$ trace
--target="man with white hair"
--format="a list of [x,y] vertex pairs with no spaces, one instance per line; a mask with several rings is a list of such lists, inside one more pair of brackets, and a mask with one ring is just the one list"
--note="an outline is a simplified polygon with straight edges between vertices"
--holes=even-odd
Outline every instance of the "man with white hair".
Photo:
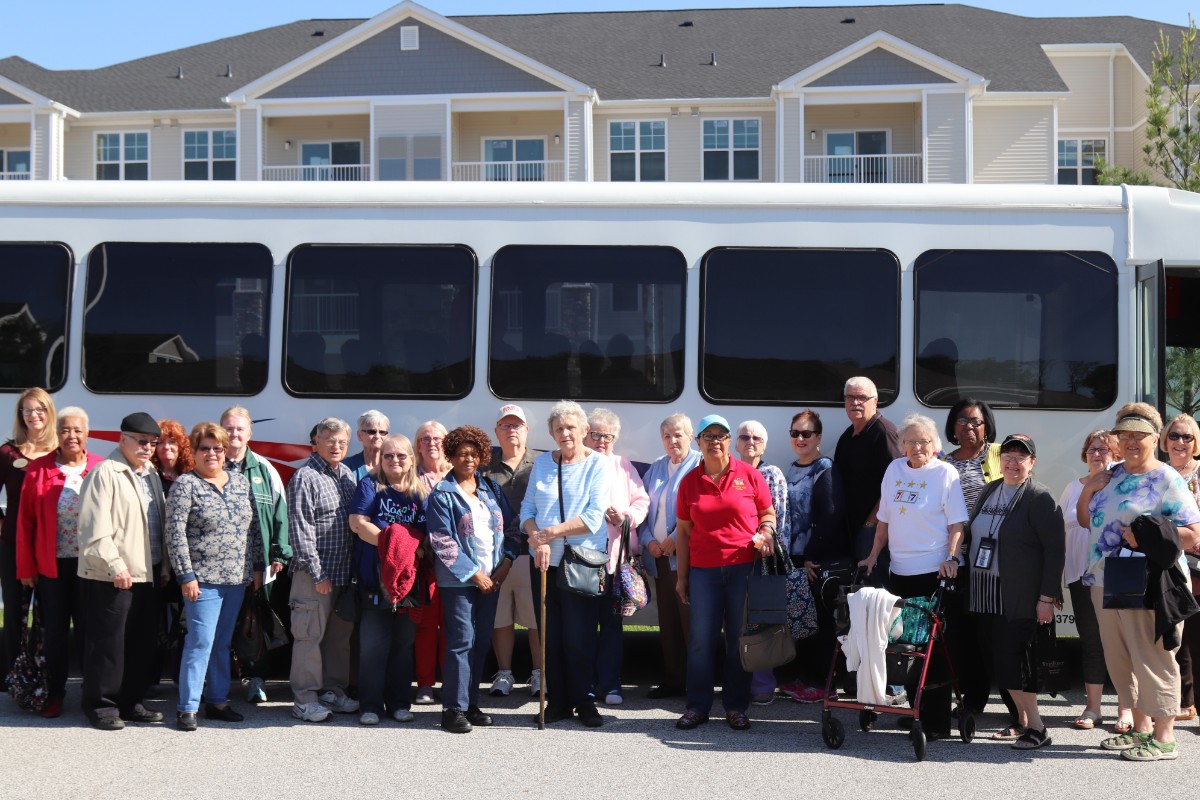
[[390,432],[390,423],[387,417],[380,411],[373,409],[362,412],[357,421],[358,425],[357,437],[363,447],[361,452],[345,459],[344,463],[358,482],[371,472],[377,472],[383,444]]
[[[883,476],[889,464],[901,455],[896,427],[878,411],[878,390],[869,378],[858,376],[848,379],[844,389],[845,409],[851,424],[839,438],[833,461],[841,474],[844,489],[846,530],[853,539],[855,561],[863,560],[870,553],[874,540]],[[888,574],[890,558],[885,547],[867,581],[881,587]]]

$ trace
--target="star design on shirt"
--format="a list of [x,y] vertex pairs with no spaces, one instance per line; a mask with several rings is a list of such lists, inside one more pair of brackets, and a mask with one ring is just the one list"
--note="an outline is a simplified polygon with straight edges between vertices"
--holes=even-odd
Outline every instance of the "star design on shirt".
[[906,508],[904,507],[899,507],[899,513],[903,516],[906,512]]
[[901,487],[903,484],[902,480],[896,480],[896,484],[895,482],[896,487]]
[[925,482],[921,482],[920,484],[920,488],[924,489],[927,488],[927,483]]
[[916,485],[915,481],[910,481],[907,483],[907,487],[910,488],[914,487]]

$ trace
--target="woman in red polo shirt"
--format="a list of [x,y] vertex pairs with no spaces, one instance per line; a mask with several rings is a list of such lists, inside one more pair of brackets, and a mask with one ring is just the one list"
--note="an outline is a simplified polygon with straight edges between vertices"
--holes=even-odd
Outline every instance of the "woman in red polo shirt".
[[691,606],[687,677],[687,709],[675,726],[686,731],[706,722],[714,699],[713,651],[721,637],[722,623],[730,635],[726,636],[722,699],[728,724],[735,730],[746,730],[750,724],[745,712],[749,706],[751,676],[741,668],[737,634],[741,627],[748,577],[758,551],[770,553],[777,524],[769,487],[760,472],[749,464],[730,457],[730,427],[720,415],[708,415],[700,421],[697,440],[704,460],[681,480],[677,498],[677,592],[681,601]]

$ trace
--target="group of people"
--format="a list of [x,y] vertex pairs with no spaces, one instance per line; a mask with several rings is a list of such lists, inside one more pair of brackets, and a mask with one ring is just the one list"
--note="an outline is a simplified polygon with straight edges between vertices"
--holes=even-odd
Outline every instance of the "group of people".
[[[0,471],[9,499],[0,553],[6,659],[18,649],[23,587],[34,587],[42,611],[49,696],[42,716],[62,714],[71,623],[83,673],[82,707],[93,725],[105,731],[163,719],[142,700],[162,669],[163,607],[177,601],[187,622],[178,671],[177,727],[195,731],[202,703],[204,718],[235,723],[244,717],[231,706],[231,640],[247,609],[263,603],[286,619],[293,642],[289,676],[295,718],[316,723],[335,713],[358,713],[362,725],[412,721],[412,705],[433,704],[439,667],[443,728],[458,734],[493,723],[480,700],[485,658],[494,650],[493,696],[514,692],[514,624],[529,629],[532,694],[545,688],[544,724],[574,718],[587,728],[604,725],[597,705],[623,703],[620,560],[640,559],[656,589],[663,671],[649,698],[684,697],[679,730],[707,723],[715,700],[715,651],[723,651],[722,704],[728,726],[745,731],[750,707],[784,695],[812,704],[826,700],[825,676],[837,645],[831,607],[818,595],[818,634],[799,644],[799,659],[775,671],[745,672],[737,648],[749,576],[758,558],[780,549],[812,578],[855,571],[901,598],[931,596],[947,580],[957,587],[945,609],[967,709],[981,711],[995,685],[1009,712],[1008,724],[993,735],[1025,750],[1051,743],[1037,704],[1037,676],[1030,655],[1041,626],[1052,624],[1066,582],[1083,644],[1087,704],[1075,727],[1101,726],[1100,694],[1107,676],[1118,690],[1116,733],[1100,745],[1137,761],[1175,758],[1174,720],[1195,715],[1194,675],[1200,668],[1200,628],[1176,594],[1146,609],[1105,608],[1104,561],[1125,547],[1144,555],[1163,583],[1191,588],[1183,555],[1200,543],[1200,428],[1185,414],[1164,428],[1156,410],[1140,402],[1120,408],[1114,426],[1089,433],[1080,454],[1090,473],[1055,496],[1034,478],[1038,445],[1021,432],[998,439],[995,418],[985,402],[966,398],[951,408],[942,432],[931,418],[913,413],[896,426],[880,413],[875,384],[859,376],[845,385],[846,428],[830,455],[822,452],[823,420],[810,408],[795,414],[787,431],[795,459],[781,468],[763,460],[769,433],[759,422],[670,414],[659,426],[664,453],[643,474],[617,452],[621,421],[611,410],[556,402],[545,421],[554,449],[537,454],[527,447],[529,419],[517,404],[499,408],[493,432],[426,421],[408,439],[378,410],[363,412],[354,428],[340,418],[323,418],[311,432],[312,453],[285,485],[270,462],[253,454],[251,412],[236,406],[191,429],[138,412],[123,418],[115,450],[105,458],[88,450],[88,416],[77,406],[57,411],[48,393],[32,388],[19,397],[12,439],[0,448]],[[937,660],[920,714],[930,738],[949,736],[952,695]],[[576,591],[572,569],[590,550],[607,554],[602,594]],[[270,663],[241,661],[249,702],[263,702]],[[888,688],[894,703],[913,693],[912,685]],[[348,456],[355,436],[362,452]]]

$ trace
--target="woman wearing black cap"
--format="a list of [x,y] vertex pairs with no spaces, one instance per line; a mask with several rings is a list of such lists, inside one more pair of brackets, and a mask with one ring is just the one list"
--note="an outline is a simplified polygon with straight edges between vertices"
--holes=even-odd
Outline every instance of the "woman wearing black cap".
[[969,585],[969,610],[976,615],[980,643],[990,655],[992,670],[1010,714],[1010,725],[994,736],[1001,739],[1016,738],[1012,745],[1016,749],[1037,749],[1051,742],[1038,710],[1036,676],[1024,667],[1039,625],[1049,624],[1061,599],[1060,581],[1064,565],[1065,533],[1061,512],[1048,488],[1032,479],[1037,450],[1032,438],[1020,433],[1007,436],[1000,447],[1001,478],[988,483],[981,493],[970,518]]

